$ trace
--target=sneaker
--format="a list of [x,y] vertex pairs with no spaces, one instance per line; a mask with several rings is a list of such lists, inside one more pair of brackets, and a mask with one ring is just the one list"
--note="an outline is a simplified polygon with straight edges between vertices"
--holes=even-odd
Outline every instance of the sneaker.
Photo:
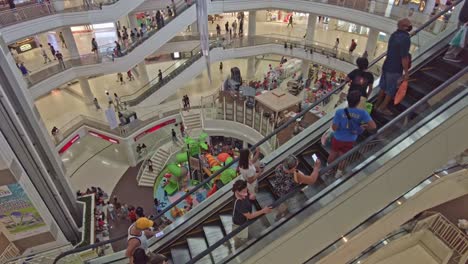
[[445,57],[444,55],[443,59],[447,61],[458,63],[462,62],[462,60],[458,58],[454,57]]

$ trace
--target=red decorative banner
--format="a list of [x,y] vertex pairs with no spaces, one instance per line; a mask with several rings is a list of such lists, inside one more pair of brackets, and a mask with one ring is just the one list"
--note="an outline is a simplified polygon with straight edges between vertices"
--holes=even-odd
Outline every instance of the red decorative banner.
[[156,131],[168,125],[172,124],[176,122],[176,119],[172,119],[158,124],[146,130],[134,137],[134,140],[135,142],[142,138],[144,136],[151,133]]
[[70,140],[60,149],[58,153],[61,154],[68,150],[79,138],[80,140],[80,135],[78,134],[76,135]]
[[92,136],[103,139],[104,140],[105,140],[114,144],[119,144],[119,140],[115,139],[110,137],[93,131],[89,131],[88,133]]

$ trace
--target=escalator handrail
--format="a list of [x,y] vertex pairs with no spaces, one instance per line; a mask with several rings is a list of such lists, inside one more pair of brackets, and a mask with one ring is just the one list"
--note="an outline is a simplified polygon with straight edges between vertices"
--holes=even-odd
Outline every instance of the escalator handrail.
[[[422,104],[426,102],[436,94],[440,92],[456,81],[468,72],[468,66],[440,85],[398,116],[379,129],[377,133],[374,134],[356,146],[350,151],[343,155],[327,166],[321,169],[320,176],[334,168],[341,162],[349,157],[357,151],[361,147],[374,140],[393,125],[400,121],[415,110],[419,108]],[[209,254],[211,252],[231,239],[247,227],[262,217],[258,217],[248,221],[231,232],[199,254],[191,259],[187,264],[192,264]],[[308,204],[290,216],[284,221],[280,222],[280,226],[296,215],[300,213],[321,198],[333,191],[351,178],[358,171],[354,171],[351,175],[347,175],[342,181],[332,183],[330,188],[324,193],[316,195],[306,203]],[[299,186],[284,196],[275,201],[270,207],[275,208],[287,200],[295,195],[305,187],[303,186]],[[236,255],[246,250],[253,243],[248,243],[250,244],[228,257],[231,259]],[[256,239],[257,241],[268,234],[271,233],[275,228],[261,235],[261,237]]]
[[[299,118],[302,118],[304,115],[315,107],[319,105],[324,101],[329,99],[332,95],[341,91],[347,83],[343,83],[331,91],[319,100],[301,111],[298,115],[284,123],[262,139],[250,147],[250,151],[254,151],[258,147],[286,128],[293,123]],[[239,160],[239,158],[235,158],[231,163],[227,164],[215,172],[209,177],[202,181],[196,186],[187,192],[167,207],[162,210],[155,216],[151,219],[156,219],[162,217],[166,213],[183,201],[189,196],[193,194],[223,172],[225,170],[229,168]],[[57,263],[62,258],[68,255],[99,247],[111,243],[127,238],[127,234],[126,233],[113,239],[108,240],[82,247],[73,249],[65,252],[56,257],[53,263]],[[465,0],[458,0],[448,7],[434,16],[420,27],[413,32],[419,32],[456,6]],[[386,56],[386,51],[369,63],[369,69]],[[233,231],[222,239],[225,240],[229,236],[236,231]],[[236,230],[246,227],[245,223]],[[415,35],[414,33],[410,33],[411,37]],[[286,198],[286,196],[279,199]],[[340,158],[335,161],[341,160]],[[239,230],[236,234],[240,232]]]

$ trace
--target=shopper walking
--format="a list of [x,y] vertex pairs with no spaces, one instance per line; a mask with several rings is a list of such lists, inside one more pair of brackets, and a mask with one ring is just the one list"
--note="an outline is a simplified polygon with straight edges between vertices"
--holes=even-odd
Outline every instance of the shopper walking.
[[293,15],[291,14],[288,21],[287,27],[288,29],[290,25],[292,29],[293,27]]
[[120,106],[121,102],[119,97],[115,92],[114,95],[114,101],[117,106]]
[[184,122],[181,122],[179,123],[181,136],[184,137],[186,136],[185,131],[185,127],[183,123]]
[[[461,56],[460,56],[463,50],[468,44],[468,37],[465,36],[463,39],[466,41],[463,43],[452,43],[447,51],[444,56],[443,59],[449,61],[457,63],[462,62]],[[461,10],[458,17],[459,23],[463,29],[464,28],[468,27],[468,1],[465,1]],[[464,34],[468,34],[466,33],[468,30],[466,30]]]
[[[358,90],[353,90],[347,94],[348,107],[343,109],[338,109],[335,114],[333,121],[332,128],[334,132],[331,143],[333,144],[328,159],[328,164],[332,163],[335,160],[349,151],[353,148],[358,136],[366,130],[376,130],[376,124],[372,119],[368,112],[362,109],[357,108],[361,98],[362,93]],[[341,176],[344,169],[342,166],[338,166],[337,172],[335,176],[337,177]]]
[[158,79],[159,83],[162,83],[163,77],[162,72],[159,68],[158,73]]
[[41,53],[44,59],[44,64],[48,64],[46,63],[51,62],[51,60],[48,56],[45,49],[42,44],[39,45]]
[[355,40],[353,39],[352,38],[351,44],[349,48],[349,54],[352,54],[356,48],[357,46],[357,44]]
[[114,104],[113,101],[112,97],[110,96],[109,92],[106,91],[106,94],[107,100],[109,104],[109,105],[113,105]]
[[63,69],[61,70],[66,69],[65,63],[64,62],[62,53],[59,51],[57,51],[55,55],[58,61],[60,66]]
[[94,106],[95,104],[96,110],[100,110],[101,108],[99,103],[96,97],[95,99],[94,97],[93,102]]
[[112,203],[108,201],[107,204],[108,216],[111,218],[109,219],[113,221],[117,220],[116,210],[115,209],[115,205]]
[[135,79],[132,73],[131,69],[127,71],[127,79],[130,81],[135,80]]
[[64,48],[68,49],[66,43],[62,32],[59,32],[59,37],[62,44],[62,48]]
[[55,53],[56,55],[56,51],[54,47],[54,46],[49,43],[48,43],[50,50],[51,53],[53,58],[54,58],[55,61],[56,59]]
[[[255,198],[254,194],[249,194],[247,186],[247,182],[243,180],[237,180],[233,185],[232,190],[234,194],[234,199],[235,199],[232,218],[232,229],[233,231],[237,229],[242,225],[246,223],[247,221],[269,213],[273,210],[271,207],[265,207],[252,213],[252,208],[253,204],[252,202]],[[244,228],[243,230],[234,237],[234,242],[235,249],[239,247],[247,241],[248,237],[248,228]]]
[[190,108],[190,99],[188,95],[185,95],[187,104],[187,107]]
[[177,135],[174,129],[173,128],[171,129],[172,139],[173,143],[176,144],[178,143],[178,140]]
[[115,48],[117,52],[117,56],[120,57],[122,56],[121,47],[121,45],[116,41],[114,41],[115,45]]
[[395,95],[400,84],[404,80],[408,80],[409,76],[410,56],[409,50],[411,45],[410,35],[409,33],[412,29],[412,22],[406,18],[398,21],[398,29],[390,37],[388,42],[387,55],[382,68],[382,73],[379,84],[381,89],[376,103],[377,111],[385,115],[393,115],[388,109],[388,105]]
[[234,34],[234,38],[237,34],[237,22],[235,19],[232,23],[232,27]]
[[216,27],[217,36],[220,36],[221,34],[221,28],[219,24],[217,24]]
[[220,72],[222,73],[223,69],[223,64],[224,63],[220,62],[219,67]]
[[244,149],[240,150],[239,167],[239,171],[242,178],[244,180],[247,182],[247,187],[250,194],[257,194],[258,184],[257,178],[261,175],[262,171],[257,167],[255,165],[258,160],[260,153],[259,148],[255,149],[255,154],[251,160],[250,157],[250,153],[249,149]]
[[99,51],[97,42],[95,38],[92,38],[91,45],[92,49],[91,47],[91,51],[97,55],[98,55]]
[[337,54],[338,52],[338,47],[340,42],[339,38],[336,38],[336,39],[333,49]]
[[30,84],[32,83],[30,77],[29,73],[31,73],[24,65],[24,63],[20,63],[19,68],[23,76],[29,85]]
[[124,81],[123,75],[120,71],[118,74],[117,72],[117,77],[121,85],[123,85],[127,82]]
[[226,20],[225,27],[226,34],[229,33],[229,22],[227,21]]

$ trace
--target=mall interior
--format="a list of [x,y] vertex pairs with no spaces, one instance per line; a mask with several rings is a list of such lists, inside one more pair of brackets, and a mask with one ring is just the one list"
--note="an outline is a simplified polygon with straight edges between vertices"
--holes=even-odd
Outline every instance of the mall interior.
[[[357,264],[429,263],[468,264],[468,54],[465,50],[468,6],[461,0],[0,0],[0,115],[0,262],[9,264],[58,263],[273,263],[308,263]],[[354,116],[349,116],[351,88],[357,82],[352,75],[364,59],[369,65],[357,71],[372,77],[365,87],[358,107],[377,127],[355,135],[355,142],[335,159],[337,111],[343,111],[347,129]],[[394,36],[401,33],[400,22],[407,18],[412,28],[406,33],[411,65],[395,97],[383,112],[379,96],[387,94],[388,61],[403,56]],[[247,184],[248,196],[239,197],[238,183]],[[249,205],[238,221],[239,202]],[[447,59],[447,55],[457,48],[457,59]],[[254,180],[244,175],[253,167]],[[315,177],[313,181],[297,180],[301,177]]]

